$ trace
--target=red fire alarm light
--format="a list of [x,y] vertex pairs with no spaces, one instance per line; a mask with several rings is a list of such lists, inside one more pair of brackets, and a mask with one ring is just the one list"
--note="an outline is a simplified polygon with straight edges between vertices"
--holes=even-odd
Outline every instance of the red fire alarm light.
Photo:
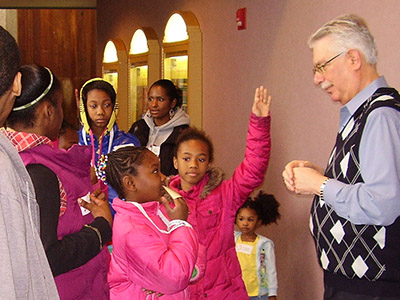
[[240,30],[246,29],[246,8],[241,8],[237,10],[236,17],[237,29]]

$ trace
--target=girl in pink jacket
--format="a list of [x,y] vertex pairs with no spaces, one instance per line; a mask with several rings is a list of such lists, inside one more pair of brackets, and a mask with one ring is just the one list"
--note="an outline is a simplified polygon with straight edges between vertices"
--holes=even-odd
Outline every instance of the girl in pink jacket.
[[110,299],[122,300],[127,299],[154,299],[163,293],[162,299],[169,300],[191,299],[187,287],[193,273],[197,256],[198,246],[197,237],[191,225],[186,221],[188,214],[188,207],[182,198],[173,199],[174,205],[173,209],[167,199],[162,196],[165,192],[162,186],[163,175],[159,172],[160,166],[158,157],[144,147],[125,146],[116,150],[108,155],[105,171],[107,182],[117,191],[119,198],[114,198],[113,207],[116,212],[113,227],[113,250],[108,277],[110,288]]
[[206,268],[204,277],[195,284],[189,286],[193,299],[213,299],[217,300],[228,299],[249,299],[241,275],[241,269],[236,255],[233,231],[236,211],[244,202],[253,190],[262,183],[268,164],[270,153],[270,119],[269,112],[271,96],[267,96],[267,90],[262,86],[256,90],[249,124],[246,147],[245,158],[235,171],[231,179],[223,181],[223,174],[219,169],[209,168],[213,158],[213,148],[210,139],[201,131],[189,128],[182,132],[177,141],[174,157],[174,165],[179,174],[171,179],[169,186],[185,198],[190,211],[188,221],[198,233],[200,247],[206,249]]

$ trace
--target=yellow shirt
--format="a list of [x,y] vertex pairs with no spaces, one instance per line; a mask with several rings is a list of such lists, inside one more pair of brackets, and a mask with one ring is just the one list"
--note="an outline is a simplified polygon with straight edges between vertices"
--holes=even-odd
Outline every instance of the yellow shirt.
[[257,236],[254,242],[243,242],[240,235],[236,243],[236,250],[237,254],[240,264],[242,272],[242,278],[245,284],[247,292],[250,297],[254,296],[258,296],[259,292],[258,280],[256,262],[256,247],[259,237]]

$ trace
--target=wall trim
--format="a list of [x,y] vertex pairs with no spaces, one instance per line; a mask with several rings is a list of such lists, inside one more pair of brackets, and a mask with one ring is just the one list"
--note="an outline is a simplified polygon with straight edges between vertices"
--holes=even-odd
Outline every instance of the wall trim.
[[96,9],[97,5],[97,0],[67,0],[69,1],[63,0],[0,0],[0,8],[22,9],[31,8],[38,8],[36,9],[45,8],[67,8],[69,9],[74,8]]

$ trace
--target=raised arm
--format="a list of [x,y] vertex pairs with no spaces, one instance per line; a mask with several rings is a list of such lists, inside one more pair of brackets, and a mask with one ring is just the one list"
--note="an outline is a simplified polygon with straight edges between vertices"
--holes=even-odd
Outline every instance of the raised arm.
[[271,99],[266,88],[260,86],[255,91],[254,100],[252,106],[252,111],[249,122],[246,143],[246,147],[244,159],[236,169],[231,179],[225,181],[223,184],[226,188],[224,198],[232,203],[232,210],[236,211],[238,207],[242,204],[252,191],[260,185],[264,179],[269,160],[271,147],[270,128],[271,123],[270,108]]

